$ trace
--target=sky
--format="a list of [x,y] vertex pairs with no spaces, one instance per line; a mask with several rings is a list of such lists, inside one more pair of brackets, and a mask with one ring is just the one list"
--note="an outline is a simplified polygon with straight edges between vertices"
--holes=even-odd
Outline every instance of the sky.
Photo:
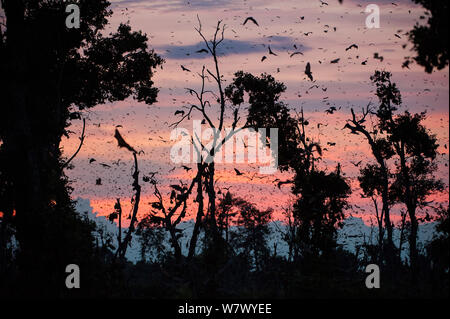
[[[311,124],[308,128],[308,135],[326,148],[321,166],[333,171],[339,161],[354,191],[350,199],[351,206],[346,215],[361,217],[367,223],[373,222],[373,207],[369,200],[361,198],[356,177],[360,168],[354,165],[360,161],[373,162],[369,149],[361,136],[355,136],[342,129],[351,115],[350,108],[358,112],[370,102],[377,104],[375,90],[369,79],[376,69],[390,71],[402,94],[403,104],[399,111],[427,112],[426,127],[439,138],[438,175],[447,184],[446,191],[430,200],[448,203],[448,177],[449,111],[448,68],[428,74],[420,66],[411,65],[409,69],[401,67],[405,57],[414,55],[405,35],[417,23],[423,23],[424,10],[408,0],[392,1],[344,1],[341,5],[337,0],[317,1],[220,0],[160,1],[130,0],[111,1],[113,13],[107,32],[112,32],[120,22],[129,22],[133,29],[146,33],[149,39],[149,47],[165,59],[162,69],[157,69],[153,80],[159,89],[158,102],[150,106],[131,100],[101,105],[87,111],[82,115],[86,120],[86,138],[81,150],[73,162],[74,168],[66,171],[74,189],[72,197],[89,199],[94,211],[104,215],[112,212],[116,198],[120,198],[127,213],[131,208],[133,159],[130,152],[118,148],[114,135],[115,125],[121,125],[120,131],[129,144],[143,152],[138,157],[141,175],[155,172],[164,196],[170,193],[169,185],[182,181],[188,183],[193,176],[195,168],[188,172],[170,161],[170,150],[175,142],[170,140],[171,124],[181,118],[175,112],[194,102],[186,88],[199,89],[202,83],[198,75],[204,65],[208,68],[212,67],[211,55],[195,52],[205,47],[196,29],[200,19],[203,32],[208,39],[212,36],[219,20],[226,25],[224,42],[219,49],[219,64],[225,81],[229,85],[235,72],[241,70],[257,75],[267,72],[286,85],[287,89],[281,98],[294,112],[302,109]],[[282,210],[290,206],[293,200],[289,186],[277,187],[275,181],[291,178],[289,173],[261,176],[256,165],[245,163],[217,165],[217,189],[230,188],[231,193],[248,199],[262,209],[273,207],[275,218],[282,219]],[[69,129],[73,132],[62,144],[64,154],[69,158],[78,147],[82,121],[75,121]],[[380,7],[380,28],[367,29],[365,7],[372,2]],[[154,200],[151,186],[143,184],[143,196],[140,208],[140,217],[149,212],[149,203]],[[191,132],[194,120],[201,117],[195,116],[179,125]],[[315,82],[311,82],[304,73],[305,67],[309,61]],[[209,111],[212,118],[216,119],[217,105],[212,105]],[[243,26],[246,17],[256,18],[259,26],[249,22]],[[334,105],[339,111],[329,115],[324,111]],[[233,168],[237,168],[245,174],[237,176]],[[374,58],[374,52],[383,57],[382,61]],[[206,83],[207,89],[214,89],[213,83]],[[358,48],[346,49],[352,44],[357,44]],[[269,55],[268,45],[276,55]],[[193,72],[182,71],[182,65]],[[98,178],[102,180],[101,185],[95,185]],[[398,213],[392,219],[398,221]],[[338,58],[339,63],[330,63]],[[303,52],[291,57],[297,51]]]

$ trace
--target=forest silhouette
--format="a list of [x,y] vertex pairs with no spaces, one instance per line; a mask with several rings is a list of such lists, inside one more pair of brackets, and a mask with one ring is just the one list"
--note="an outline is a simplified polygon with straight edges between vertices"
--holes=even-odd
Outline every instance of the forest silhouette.
[[[352,111],[342,126],[346,134],[355,134],[370,150],[371,158],[358,163],[358,181],[364,197],[372,199],[377,223],[377,242],[363,243],[361,255],[343,249],[337,242],[337,231],[343,224],[352,189],[339,163],[334,167],[324,167],[325,149],[307,130],[314,125],[303,111],[296,112],[280,99],[287,88],[271,74],[253,74],[237,70],[227,86],[220,68],[218,50],[226,37],[224,25],[220,20],[210,36],[199,21],[195,30],[204,44],[204,53],[210,56],[213,67],[197,70],[202,86],[186,90],[197,102],[179,114],[172,128],[187,122],[194,113],[201,116],[203,125],[225,134],[226,118],[231,119],[234,132],[245,129],[278,128],[278,169],[292,174],[292,179],[280,181],[278,185],[289,185],[295,203],[285,213],[289,223],[283,237],[290,249],[287,258],[273,253],[269,244],[270,223],[273,219],[273,209],[260,210],[251,199],[217,187],[215,162],[209,160],[225,142],[217,137],[207,155],[196,149],[201,159],[193,168],[194,176],[189,183],[170,185],[170,194],[162,192],[155,174],[142,174],[139,169],[139,153],[117,126],[114,137],[118,147],[126,149],[133,167],[131,196],[133,205],[127,229],[122,227],[124,217],[120,198],[116,202],[108,220],[119,225],[118,245],[97,241],[98,226],[76,211],[71,194],[73,189],[65,171],[72,168],[74,155],[61,153],[61,139],[69,136],[71,121],[83,118],[83,112],[101,104],[132,99],[150,105],[157,101],[158,91],[153,80],[155,69],[163,67],[165,61],[148,46],[148,37],[142,31],[134,31],[129,24],[121,24],[110,35],[104,32],[112,13],[106,0],[78,0],[82,19],[81,28],[65,28],[65,3],[56,1],[0,0],[6,22],[0,26],[0,295],[4,298],[36,297],[41,298],[101,297],[152,298],[298,298],[449,297],[449,204],[439,206],[433,216],[419,217],[421,209],[427,206],[429,196],[444,191],[447,185],[436,177],[438,148],[437,137],[425,127],[426,113],[412,113],[402,102],[401,93],[388,70],[375,70],[370,78],[377,101]],[[409,35],[417,56],[408,59],[407,65],[416,62],[428,72],[448,66],[447,42],[430,40],[428,33],[448,33],[447,3],[443,4],[445,10],[436,10],[434,1],[417,1],[432,12],[428,27],[416,27]],[[422,250],[417,246],[419,223],[431,221],[438,225],[435,238]],[[380,289],[367,289],[365,267],[373,263],[380,267],[383,283]],[[67,289],[65,268],[70,264],[77,264],[82,272],[80,289]],[[187,219],[187,211],[195,211],[192,232],[185,255],[180,243],[183,232],[178,226]],[[143,184],[151,186],[155,200],[143,219],[138,218]],[[400,246],[393,239],[392,208],[395,204],[403,207]],[[140,239],[143,259],[134,265],[125,256],[133,237]],[[401,258],[402,246],[406,242],[409,248],[408,261]],[[312,82],[314,72],[309,63],[304,73]],[[205,87],[206,80],[215,83],[214,96]],[[146,259],[145,251],[156,251],[157,258]],[[261,142],[268,147],[272,139],[269,133]],[[166,233],[170,241],[170,251],[163,247]],[[217,114],[211,115],[210,104],[217,104]],[[79,147],[85,142],[83,129]],[[184,67],[180,72],[195,72]]]

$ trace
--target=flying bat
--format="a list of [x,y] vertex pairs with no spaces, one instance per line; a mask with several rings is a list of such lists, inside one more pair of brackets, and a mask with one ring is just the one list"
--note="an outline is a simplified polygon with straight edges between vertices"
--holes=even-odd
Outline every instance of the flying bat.
[[333,106],[331,107],[327,110],[325,112],[328,114],[333,114],[334,112],[335,110],[336,112],[336,107]]
[[296,55],[301,54],[299,55],[303,55],[303,53],[299,51],[295,51],[297,52],[293,52],[290,56],[291,58]]
[[114,137],[115,137],[118,143],[118,146],[121,148],[125,148],[131,152],[136,153],[138,153],[135,149],[128,144],[121,135],[117,128],[116,127]]
[[354,44],[351,45],[345,49],[347,51],[353,48],[358,49],[358,45]]
[[310,80],[313,81],[313,78],[311,70],[311,66],[309,62],[308,62],[305,69],[305,75],[307,75]]
[[253,22],[255,25],[259,26],[259,25],[256,20],[252,17],[247,17],[244,22],[243,25],[244,25],[249,21]]
[[271,50],[270,45],[268,46],[269,54],[277,56],[277,54],[276,54]]

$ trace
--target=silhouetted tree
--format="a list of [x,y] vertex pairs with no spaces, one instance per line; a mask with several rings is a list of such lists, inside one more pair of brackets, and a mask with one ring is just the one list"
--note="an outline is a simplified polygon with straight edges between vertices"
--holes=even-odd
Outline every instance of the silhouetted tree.
[[162,262],[167,252],[164,244],[166,232],[164,228],[158,223],[155,224],[153,219],[149,215],[140,221],[136,230],[141,248],[140,252],[141,254],[141,261],[146,262],[149,255],[150,261],[155,262]]
[[[385,211],[389,209],[390,201],[388,201],[388,191],[384,196],[386,196],[383,206],[385,208],[380,210],[378,204],[378,198],[382,197],[382,202],[383,204],[383,190],[390,184],[386,185],[386,179],[390,177],[385,175],[386,171],[379,165],[373,164],[368,164],[360,170],[360,174],[358,177],[359,184],[363,192],[363,196],[371,199],[374,205],[376,219],[378,226],[378,243],[377,262],[381,261],[383,250],[384,235],[385,233],[383,225]],[[389,235],[392,236],[392,227],[391,225],[387,226],[391,232]],[[387,223],[390,224],[390,217]]]
[[296,235],[296,239],[299,243],[301,253],[303,257],[326,255],[333,251],[337,246],[336,241],[337,233],[337,229],[342,226],[342,222],[344,218],[344,209],[348,207],[347,197],[350,195],[350,188],[346,181],[341,174],[339,164],[335,172],[328,173],[324,171],[313,169],[308,172],[300,174],[296,173],[293,193],[299,197],[295,203],[293,213],[298,222],[298,227]]
[[436,290],[440,295],[443,291],[448,296],[449,289],[450,250],[450,210],[441,206],[438,210],[437,224],[436,229],[437,233],[431,242],[426,247],[428,257],[431,263],[431,268],[433,275],[433,285],[438,286]]
[[[351,133],[357,135],[362,134],[366,140],[376,161],[376,165],[369,164],[360,171],[359,182],[365,196],[371,197],[376,205],[377,195],[381,196],[382,204],[381,211],[378,215],[378,206],[375,207],[377,218],[379,225],[379,237],[382,233],[381,221],[384,219],[384,224],[387,232],[386,255],[390,263],[394,254],[393,231],[393,227],[390,216],[390,209],[391,203],[389,197],[390,178],[391,174],[390,170],[388,166],[388,161],[394,154],[392,147],[378,127],[367,127],[367,117],[373,113],[370,104],[362,111],[362,115],[359,119],[351,108],[352,119],[347,121],[345,128],[349,129]],[[400,104],[396,97],[393,97],[393,103]]]
[[[153,70],[164,61],[148,48],[146,35],[132,31],[129,25],[121,24],[115,33],[104,35],[103,31],[111,14],[107,0],[92,1],[84,0],[78,1],[81,17],[80,28],[67,29],[65,8],[67,4],[63,1],[1,0],[1,7],[4,11],[6,23],[0,38],[0,95],[2,99],[2,114],[0,118],[0,151],[3,188],[9,189],[8,193],[2,193],[1,206],[17,213],[13,221],[20,248],[18,260],[24,282],[38,290],[64,286],[64,265],[90,260],[88,256],[76,256],[82,253],[88,255],[92,245],[91,228],[84,225],[74,212],[69,195],[70,190],[62,169],[65,165],[60,148],[61,137],[68,134],[67,128],[72,120],[80,118],[80,111],[98,104],[123,100],[131,96],[140,101],[150,104],[155,101],[158,91],[152,83]],[[35,279],[46,284],[30,285]]]
[[[297,161],[301,159],[295,156],[300,148],[300,142],[295,119],[290,116],[290,111],[287,105],[280,100],[281,94],[286,91],[286,87],[283,83],[276,81],[274,77],[268,74],[262,74],[258,76],[240,71],[235,73],[233,81],[225,90],[226,96],[235,107],[239,107],[246,102],[248,106],[248,111],[246,127],[250,127],[254,129],[263,128],[278,128],[278,168],[281,170],[287,170],[291,167],[300,165]],[[270,132],[267,132],[266,139],[262,142],[268,145],[270,142]],[[243,99],[248,95],[248,101]]]
[[239,212],[236,222],[238,228],[233,233],[232,238],[233,236],[234,247],[241,251],[246,256],[251,257],[252,261],[251,263],[255,266],[256,270],[262,270],[266,260],[269,256],[270,252],[267,241],[267,238],[270,232],[268,225],[271,219],[272,211],[271,209],[262,211],[258,209],[252,204],[242,199],[236,198],[234,200],[234,204],[237,208]]
[[417,209],[422,208],[428,205],[427,199],[430,194],[443,189],[443,184],[434,174],[437,168],[436,159],[438,146],[436,137],[427,131],[421,122],[425,119],[425,113],[411,115],[407,110],[405,113],[395,117],[389,125],[389,129],[391,133],[389,139],[393,144],[399,159],[396,164],[395,181],[391,188],[391,196],[396,200],[405,204],[411,224],[409,237],[410,259],[414,277],[416,275],[418,265],[417,236],[418,226]]
[[218,220],[217,218],[219,230],[224,237],[227,244],[229,243],[229,229],[232,223],[235,218],[234,217],[239,213],[234,210],[236,200],[228,190],[220,200],[218,204]]
[[[199,26],[195,29],[202,39],[207,51],[212,57],[214,64],[213,70],[207,69],[204,65],[199,76],[202,82],[200,89],[187,88],[187,92],[196,99],[196,103],[186,107],[187,111],[181,112],[182,116],[180,120],[177,121],[171,126],[176,127],[186,119],[189,119],[194,112],[198,112],[203,118],[202,123],[208,126],[214,131],[211,145],[207,148],[202,144],[201,137],[195,136],[191,141],[195,149],[197,158],[197,173],[195,178],[195,182],[197,187],[197,195],[195,200],[198,206],[193,235],[190,240],[189,255],[189,260],[193,257],[195,253],[197,242],[201,227],[205,232],[205,241],[211,245],[211,250],[220,254],[222,250],[218,247],[223,247],[217,224],[216,207],[215,170],[214,156],[224,144],[228,140],[234,135],[234,131],[227,136],[224,125],[228,109],[226,101],[226,97],[224,91],[224,80],[220,70],[218,55],[218,49],[223,43],[224,39],[225,26],[222,21],[218,21],[212,39],[208,41],[203,32],[201,22],[198,18]],[[207,107],[211,107],[211,103],[217,103],[218,107],[217,122],[207,111]],[[205,82],[211,76],[216,87],[216,92],[206,89]],[[238,113],[233,111],[234,116],[232,125],[235,129],[239,120]],[[204,190],[208,199],[207,209],[205,213],[205,197],[202,195]],[[225,137],[221,137],[225,132]]]
[[[448,22],[449,6],[448,1],[430,0],[412,0],[417,4],[422,5],[427,12],[419,18],[424,19],[428,16],[427,25],[417,23],[409,33],[409,39],[413,45],[413,49],[418,55],[412,58],[415,62],[424,67],[426,72],[431,73],[434,68],[440,70],[446,67],[449,62],[448,48],[449,26]],[[404,61],[404,66],[408,66],[411,61],[409,57]]]
[[115,206],[117,216],[119,219],[119,229],[118,248],[116,252],[116,256],[119,256],[122,260],[125,258],[126,252],[131,241],[133,233],[136,229],[137,217],[140,202],[141,194],[141,188],[139,174],[140,174],[137,157],[138,153],[132,146],[128,144],[122,136],[116,127],[114,138],[115,137],[118,143],[118,147],[127,149],[129,151],[133,154],[134,164],[134,169],[132,175],[133,181],[132,186],[134,193],[131,199],[131,203],[133,208],[130,217],[130,223],[127,231],[123,241],[121,240],[122,226],[121,222],[122,220],[122,211],[119,198]]
[[[153,185],[154,190],[154,194],[157,200],[151,203],[151,210],[144,218],[144,220],[149,220],[154,226],[163,227],[169,232],[171,246],[174,250],[174,255],[177,262],[180,264],[183,258],[179,240],[183,235],[182,230],[176,227],[183,221],[187,212],[187,201],[192,192],[197,181],[200,177],[199,172],[197,174],[191,182],[189,186],[184,184],[178,185],[175,184],[170,186],[171,188],[170,202],[169,207],[164,201],[164,197],[158,187],[158,183],[154,176],[155,172],[150,176],[145,176],[144,181]],[[143,223],[142,227],[146,227]]]
[[[389,209],[384,209],[395,202],[401,202],[406,206],[410,222],[409,242],[411,266],[415,275],[417,271],[417,238],[418,222],[416,214],[417,208],[425,206],[427,196],[434,192],[442,189],[442,183],[434,177],[433,173],[437,168],[435,162],[438,144],[435,136],[430,133],[421,123],[425,118],[425,113],[411,115],[407,110],[402,114],[395,113],[402,104],[401,94],[395,83],[391,82],[391,73],[384,71],[376,71],[370,80],[376,85],[376,95],[379,100],[379,106],[374,110],[367,107],[361,119],[357,119],[352,109],[352,120],[345,125],[353,133],[363,133],[371,146],[372,152],[377,160],[377,166],[368,166],[361,171],[360,183],[364,193],[369,196],[373,194],[375,190],[381,190],[385,223],[388,233],[388,247],[394,247],[389,237],[392,230],[389,219],[385,216]],[[367,131],[364,123],[368,114],[376,115],[376,123],[371,133]],[[392,167],[388,167],[387,160],[394,160]],[[387,253],[390,259],[392,253],[390,248]],[[389,181],[391,175],[393,180]]]
[[[201,142],[200,137],[193,137],[191,141],[198,157],[197,170],[195,181],[197,188],[197,195],[195,201],[198,205],[193,234],[190,240],[189,249],[189,260],[193,257],[201,228],[205,231],[205,243],[210,246],[208,250],[220,255],[226,247],[224,240],[220,234],[217,218],[215,179],[215,169],[214,156],[235,134],[246,128],[280,128],[274,120],[280,124],[289,117],[288,110],[279,100],[280,94],[286,89],[284,85],[275,81],[270,75],[262,75],[258,77],[240,71],[236,73],[232,83],[225,88],[223,75],[221,75],[218,56],[218,49],[223,44],[225,27],[220,20],[217,24],[215,31],[211,40],[207,40],[203,33],[202,26],[199,19],[199,25],[196,30],[202,39],[207,51],[212,57],[214,64],[214,69],[210,70],[204,66],[199,74],[202,83],[200,89],[187,88],[187,92],[196,99],[196,104],[184,107],[188,110],[182,113],[181,119],[175,122],[172,126],[176,127],[185,120],[190,118],[195,111],[203,117],[202,123],[212,129],[214,133],[210,147],[206,148]],[[250,94],[248,113],[243,115],[244,109],[239,108],[244,102],[244,92]],[[214,102],[218,104],[217,120],[206,110]],[[211,77],[216,88],[215,92],[207,89],[204,83]],[[233,130],[229,132],[225,131],[224,122],[228,115],[232,120],[231,126]],[[204,212],[205,208],[203,190],[208,198],[207,213]],[[262,141],[265,145],[270,146],[270,134],[267,134],[266,140]],[[286,132],[285,136],[287,141],[290,135]]]
[[338,224],[344,217],[343,210],[347,205],[346,199],[351,190],[341,175],[340,168],[334,173],[326,173],[315,168],[318,160],[314,154],[322,155],[322,150],[319,143],[310,140],[306,135],[305,127],[310,123],[302,115],[297,119],[291,116],[289,108],[278,99],[287,88],[271,76],[266,74],[257,77],[241,71],[236,73],[234,81],[226,90],[226,94],[235,105],[241,105],[244,101],[244,93],[248,94],[249,114],[247,120],[248,126],[256,128],[261,127],[278,127],[278,163],[280,169],[285,170],[291,169],[295,174],[294,179],[284,183],[294,183],[293,193],[299,197],[294,207],[294,218],[298,224],[296,238],[304,244],[304,249],[312,249],[316,253],[320,251],[327,251],[334,247],[335,231]]
[[[231,243],[234,251],[238,253],[242,253],[246,256],[250,258],[249,262],[258,270],[262,269],[265,261],[269,256],[270,251],[267,242],[267,237],[270,232],[268,224],[271,220],[272,210],[270,209],[262,211],[247,201],[241,198],[233,196],[229,191],[221,199],[218,204],[218,219],[221,230],[225,231],[226,242]],[[229,226],[235,226],[233,230],[229,230]]]

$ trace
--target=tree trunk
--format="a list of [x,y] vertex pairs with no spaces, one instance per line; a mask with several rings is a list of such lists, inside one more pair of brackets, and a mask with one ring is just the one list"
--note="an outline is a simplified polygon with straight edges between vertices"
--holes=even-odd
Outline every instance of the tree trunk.
[[417,243],[418,221],[416,215],[416,208],[415,199],[412,194],[411,185],[405,154],[404,144],[402,143],[399,145],[397,145],[397,151],[400,157],[401,173],[402,178],[405,189],[404,197],[404,201],[406,205],[411,224],[411,230],[409,236],[410,264],[411,262],[412,279],[414,283],[417,279],[418,269],[418,256]]
[[418,266],[418,257],[417,242],[418,222],[415,213],[415,208],[411,206],[412,207],[408,207],[408,213],[410,218],[411,224],[411,230],[409,236],[409,240],[410,258],[412,273],[412,278],[414,282],[417,280]]
[[209,170],[208,171],[209,176],[208,181],[207,189],[209,201],[208,227],[212,237],[213,245],[218,245],[219,235],[217,226],[216,215],[216,195],[214,187],[214,182],[215,166],[213,161],[208,166]]
[[188,257],[189,261],[195,255],[195,251],[198,238],[200,232],[200,228],[204,212],[204,202],[202,185],[203,171],[203,166],[200,162],[197,166],[198,170],[197,183],[197,195],[198,209],[195,223],[192,236],[190,241]]

